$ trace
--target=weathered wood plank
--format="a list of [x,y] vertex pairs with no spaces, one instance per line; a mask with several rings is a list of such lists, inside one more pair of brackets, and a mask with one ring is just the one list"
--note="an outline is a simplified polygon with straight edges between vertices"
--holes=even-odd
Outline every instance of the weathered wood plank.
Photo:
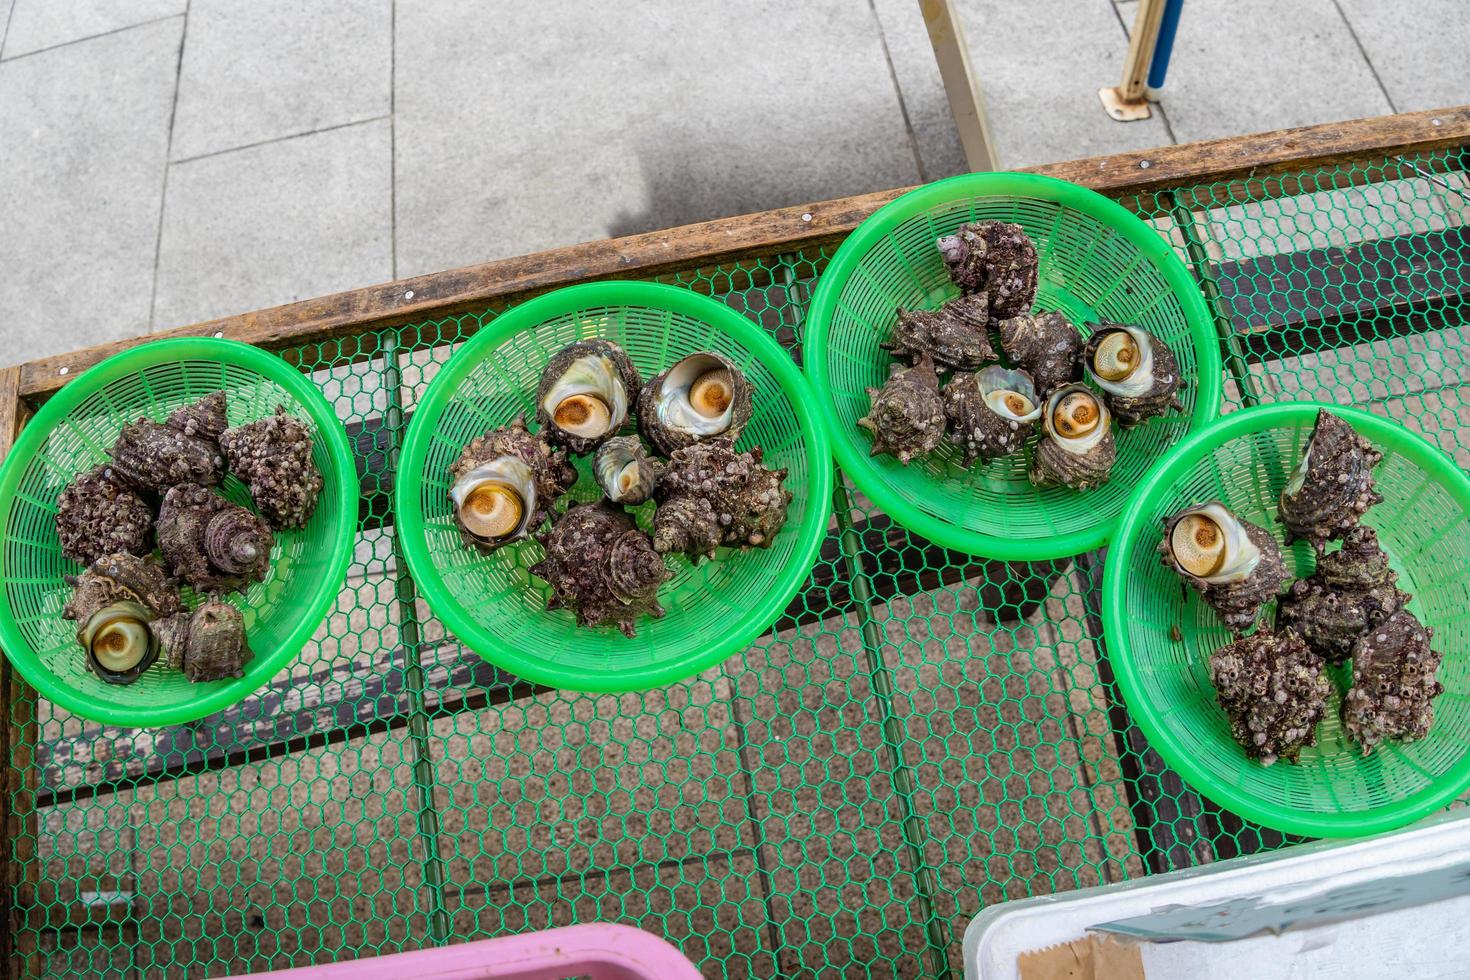
[[[837,241],[880,206],[904,192],[903,188],[785,208],[616,239],[603,240],[401,280],[174,329],[32,361],[22,366],[21,393],[26,398],[42,397],[60,388],[79,372],[118,351],[155,338],[173,336],[223,336],[273,349],[488,308],[572,283],[619,277],[645,277],[732,259],[748,259]],[[1297,169],[1440,149],[1470,142],[1470,105],[1455,108],[1312,126],[1047,165],[1031,169],[1120,197],[1207,181],[1262,176]]]

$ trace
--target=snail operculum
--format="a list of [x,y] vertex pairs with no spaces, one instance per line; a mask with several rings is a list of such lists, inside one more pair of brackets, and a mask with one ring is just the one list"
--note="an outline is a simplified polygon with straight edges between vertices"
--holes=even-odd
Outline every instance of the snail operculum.
[[609,341],[595,338],[575,343],[562,350],[547,363],[538,390],[538,417],[553,438],[565,443],[575,452],[590,451],[619,429],[628,418],[630,401],[638,385],[637,372],[621,348]]
[[1167,529],[1165,544],[1168,556],[1180,571],[1212,585],[1244,581],[1252,575],[1261,561],[1261,551],[1249,537],[1242,522],[1219,502],[1214,502],[1186,509],[1175,515]]
[[977,382],[986,405],[995,413],[1007,419],[1022,423],[1033,422],[1041,416],[1042,407],[1038,400],[1033,383],[1024,372],[1008,370],[998,365],[992,365],[981,370],[977,375]]
[[153,616],[141,603],[132,601],[120,601],[97,610],[82,627],[80,639],[87,655],[87,664],[91,670],[108,683],[129,684],[136,680],[157,659],[158,643],[147,625]]
[[450,496],[458,521],[473,538],[487,544],[503,544],[526,537],[531,517],[537,506],[534,474],[527,462],[512,456],[501,456],[484,463],[464,474],[451,487]]
[[1148,393],[1154,384],[1153,337],[1146,331],[1132,326],[1120,325],[1099,330],[1089,345],[1090,355],[1087,366],[1098,386],[1110,394],[1128,397],[1136,397]]
[[718,436],[738,437],[752,415],[752,385],[733,361],[715,351],[700,351],[682,358],[666,371],[650,381],[639,394],[637,407],[641,432],[657,450],[665,454],[701,440]]
[[1111,417],[1105,404],[1085,386],[1074,384],[1057,389],[1048,399],[1043,418],[1043,425],[1048,436],[1064,451],[1079,455],[1089,452],[1106,438],[1110,431]]

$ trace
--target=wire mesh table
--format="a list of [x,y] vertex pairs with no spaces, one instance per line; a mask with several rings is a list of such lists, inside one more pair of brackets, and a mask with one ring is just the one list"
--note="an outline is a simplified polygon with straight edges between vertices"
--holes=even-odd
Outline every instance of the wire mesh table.
[[[5,673],[3,831],[6,976],[214,976],[415,949],[593,920],[628,922],[667,938],[712,976],[937,977],[958,973],[962,928],[981,908],[1010,899],[1113,882],[1294,843],[1203,800],[1151,751],[1116,693],[1100,637],[1101,554],[1010,564],[950,552],[903,530],[839,478],[832,524],[812,576],[771,632],[743,653],[687,682],[638,694],[592,695],[534,687],[497,671],[449,636],[415,593],[388,510],[400,441],[418,397],[457,344],[529,293],[610,274],[652,277],[712,295],[766,327],[799,362],[804,309],[839,237],[892,193],[768,213],[433,276],[182,330],[251,340],[277,352],[319,383],[349,429],[363,485],[355,556],[335,609],[288,673],[236,708],[191,725],[155,730],[105,728],[71,717]],[[1213,311],[1226,368],[1224,410],[1300,396],[1361,405],[1415,429],[1470,466],[1466,269],[1470,267],[1470,107],[1042,167],[1110,193],[1151,223],[1190,265]],[[0,371],[0,419],[6,443],[28,407],[114,348],[102,348]]]

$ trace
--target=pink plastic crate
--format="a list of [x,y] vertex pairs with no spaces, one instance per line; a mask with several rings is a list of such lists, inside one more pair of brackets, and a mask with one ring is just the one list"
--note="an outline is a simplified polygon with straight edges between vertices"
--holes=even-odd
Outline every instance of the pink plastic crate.
[[287,977],[293,980],[507,980],[557,980],[569,977],[586,977],[595,980],[699,980],[701,974],[688,959],[666,941],[631,926],[602,923],[592,923],[446,947],[277,971],[236,976],[235,980],[264,980]]

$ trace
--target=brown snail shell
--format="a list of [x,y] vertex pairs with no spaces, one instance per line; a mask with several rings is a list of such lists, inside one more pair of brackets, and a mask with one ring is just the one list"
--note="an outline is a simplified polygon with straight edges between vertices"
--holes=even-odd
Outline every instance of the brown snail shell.
[[1095,326],[1082,353],[1089,379],[1101,389],[1110,409],[1123,427],[1130,427],[1173,408],[1183,408],[1178,396],[1181,378],[1176,355],[1163,341],[1138,326],[1105,323]]
[[616,626],[628,637],[635,637],[637,620],[644,615],[660,618],[665,614],[657,598],[658,589],[672,576],[646,534],[637,528],[624,511],[603,501],[570,507],[540,538],[545,548],[545,558],[529,570],[552,586],[547,609],[570,608],[580,626]]
[[1020,449],[1032,433],[1045,408],[1025,370],[1009,370],[997,365],[991,365],[976,373],[957,373],[944,388],[943,399],[951,439],[964,455],[963,464],[968,466],[977,459],[987,461],[1007,455]]
[[1078,383],[1057,388],[1048,398],[1041,419],[1044,432],[1035,448],[1030,473],[1030,481],[1037,486],[1063,485],[1076,490],[1090,489],[1107,481],[1116,457],[1116,450],[1110,415],[1103,401],[1085,385]]
[[1382,453],[1343,420],[1325,409],[1319,411],[1314,429],[1301,460],[1281,494],[1278,505],[1278,515],[1287,532],[1287,542],[1304,538],[1321,554],[1327,541],[1341,537],[1358,524],[1366,509],[1384,500],[1375,488],[1371,470],[1382,458]]
[[1276,541],[1267,530],[1242,520],[1217,500],[1183,509],[1165,519],[1159,551],[1162,563],[1182,576],[1216,612],[1228,628],[1238,634],[1253,625],[1263,605],[1278,595],[1290,576]]
[[699,440],[723,435],[737,440],[752,416],[753,386],[734,362],[719,352],[701,351],[685,357],[644,385],[638,395],[637,408],[640,432],[657,451],[665,455]]
[[1082,379],[1078,356],[1085,343],[1079,330],[1061,312],[1041,312],[1033,314],[1023,314],[1000,321],[998,327],[1002,348],[1009,359],[1031,376],[1036,392],[1044,397],[1058,387]]
[[981,221],[960,226],[953,235],[940,237],[936,243],[952,279],[965,293],[988,292],[991,315],[999,320],[1029,312],[1035,298],[1039,279],[1039,257],[1034,244],[1018,224],[996,221]]
[[760,448],[737,453],[728,439],[720,438],[691,445],[675,452],[654,496],[658,503],[653,526],[653,545],[661,553],[685,553],[696,561],[709,556],[721,545],[740,548],[769,547],[785,522],[792,494],[782,485],[788,471],[764,467]]
[[640,504],[650,499],[667,466],[664,461],[650,455],[637,436],[619,436],[605,442],[597,451],[593,466],[594,474],[607,499],[615,503],[630,506]]
[[896,357],[915,362],[927,354],[939,368],[974,371],[997,359],[988,337],[989,307],[984,293],[953,298],[938,310],[898,310],[898,317],[890,338],[879,346],[893,351]]
[[521,418],[509,425],[472,439],[449,470],[452,482],[449,495],[456,523],[466,544],[488,554],[503,546],[527,538],[546,521],[553,503],[576,481],[576,471],[568,461],[565,449],[554,448],[543,433],[530,434]]
[[1431,648],[1433,633],[1406,609],[1401,608],[1366,632],[1352,647],[1353,681],[1342,702],[1342,722],[1347,735],[1358,743],[1366,757],[1384,740],[1412,741],[1427,736],[1434,719],[1434,700],[1445,690],[1436,677],[1444,654]]
[[237,590],[264,579],[268,570],[274,539],[271,527],[262,519],[245,508],[231,503],[208,488],[193,484],[181,484],[167,491],[160,509],[157,530],[160,551],[174,575],[199,592]]
[[249,486],[252,499],[261,516],[277,530],[303,528],[315,510],[325,480],[313,459],[312,430],[307,423],[288,414],[282,404],[271,416],[227,430],[220,436],[220,444],[232,472]]
[[631,406],[640,389],[640,378],[632,362],[619,346],[603,338],[591,338],[570,344],[553,356],[543,370],[536,395],[537,419],[548,439],[575,453],[588,453],[614,435],[628,419]]
[[78,638],[86,655],[88,668],[101,679],[112,684],[130,684],[137,680],[157,659],[158,645],[149,628],[151,614],[140,602],[123,600],[101,608],[84,622],[78,632]]
[[871,404],[867,415],[857,420],[856,424],[873,435],[870,455],[890,454],[906,465],[915,457],[933,450],[944,434],[945,424],[944,407],[934,366],[928,355],[924,353],[912,367],[893,366],[888,380],[881,389],[866,389]]
[[55,523],[64,557],[86,565],[105,555],[121,552],[142,556],[152,550],[153,512],[136,491],[109,475],[107,466],[99,466],[80,475],[64,488],[59,497]]
[[1303,748],[1315,744],[1317,724],[1324,715],[1333,688],[1324,663],[1291,629],[1277,633],[1264,626],[1248,636],[1239,637],[1210,656],[1209,668],[1219,701],[1229,719],[1233,736],[1248,755],[1269,766],[1279,759],[1295,762]]

